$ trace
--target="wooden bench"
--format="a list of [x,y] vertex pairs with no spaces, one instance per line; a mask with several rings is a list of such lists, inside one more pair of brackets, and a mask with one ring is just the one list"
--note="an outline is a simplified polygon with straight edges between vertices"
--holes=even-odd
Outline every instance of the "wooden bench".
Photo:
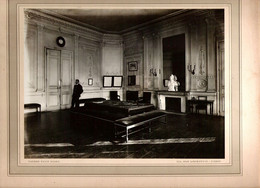
[[37,103],[27,103],[29,104],[24,104],[24,108],[27,109],[36,109],[36,112],[41,112],[41,105]]
[[122,136],[125,136],[126,142],[128,142],[128,137],[129,135],[134,133],[140,131],[140,130],[129,132],[129,130],[134,128],[138,127],[147,123],[151,123],[151,122],[161,118],[165,118],[165,120],[163,123],[167,124],[167,120],[166,118],[167,114],[161,111],[155,110],[153,111],[151,111],[135,115],[119,119],[114,122],[115,128],[115,136],[117,136],[121,134],[123,132],[117,132],[117,126],[121,127],[125,129],[125,134]]

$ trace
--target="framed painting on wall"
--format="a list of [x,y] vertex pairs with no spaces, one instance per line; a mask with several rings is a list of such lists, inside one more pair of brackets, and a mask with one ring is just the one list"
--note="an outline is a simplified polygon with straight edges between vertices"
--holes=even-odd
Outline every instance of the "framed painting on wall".
[[128,62],[128,70],[131,71],[137,71],[138,69],[138,62],[136,61],[130,61],[132,62]]
[[113,87],[122,87],[123,76],[113,76],[113,85],[112,83]]
[[103,76],[103,87],[112,87],[113,80],[113,76]]

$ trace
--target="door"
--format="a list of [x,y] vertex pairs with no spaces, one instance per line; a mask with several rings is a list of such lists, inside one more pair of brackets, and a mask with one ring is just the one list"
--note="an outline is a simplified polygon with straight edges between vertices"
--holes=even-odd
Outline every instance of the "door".
[[49,110],[57,110],[67,108],[71,107],[70,106],[72,87],[71,77],[72,71],[72,52],[68,51],[64,51],[47,49],[46,52],[46,61],[47,59],[46,68],[46,98],[47,96],[46,105],[46,109]]
[[219,115],[224,116],[225,112],[225,75],[224,58],[224,41],[218,43],[218,54],[219,72]]

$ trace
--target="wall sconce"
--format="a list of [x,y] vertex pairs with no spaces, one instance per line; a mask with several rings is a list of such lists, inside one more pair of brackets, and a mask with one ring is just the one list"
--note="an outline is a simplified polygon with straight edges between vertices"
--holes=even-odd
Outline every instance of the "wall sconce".
[[152,75],[156,77],[157,75],[156,69],[151,68],[150,71],[150,75]]
[[188,67],[187,68],[189,72],[193,75],[195,74],[195,71],[196,65],[193,65],[193,69],[192,70],[192,65],[188,65]]

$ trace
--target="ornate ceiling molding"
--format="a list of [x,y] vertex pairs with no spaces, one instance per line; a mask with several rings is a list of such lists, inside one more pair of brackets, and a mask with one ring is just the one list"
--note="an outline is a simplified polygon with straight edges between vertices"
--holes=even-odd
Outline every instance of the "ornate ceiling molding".
[[85,38],[89,38],[90,39],[99,41],[103,34],[102,33],[85,27],[72,23],[63,20],[58,18],[53,17],[39,11],[35,10],[27,10],[24,12],[25,16],[26,22],[35,21],[37,25],[39,21],[42,24],[44,24],[46,28],[47,26],[53,30],[55,26],[58,27],[58,30],[62,29],[67,31],[71,31],[70,34],[81,36]]
[[[154,33],[161,35],[160,32],[161,31],[172,30],[173,25],[175,29],[178,28],[186,27],[187,25],[192,26],[196,25],[200,22],[203,22],[205,18],[214,15],[214,14],[208,12],[211,12],[211,10],[203,9],[199,9],[197,10],[190,10],[177,15],[166,17],[168,18],[163,19],[159,22],[155,22],[150,24],[151,25],[146,25],[137,29],[137,30],[127,32],[122,35],[124,39],[132,38],[130,37],[133,35],[138,34],[142,34],[144,38],[149,38],[154,36]],[[156,28],[159,29],[160,31],[156,31]]]

